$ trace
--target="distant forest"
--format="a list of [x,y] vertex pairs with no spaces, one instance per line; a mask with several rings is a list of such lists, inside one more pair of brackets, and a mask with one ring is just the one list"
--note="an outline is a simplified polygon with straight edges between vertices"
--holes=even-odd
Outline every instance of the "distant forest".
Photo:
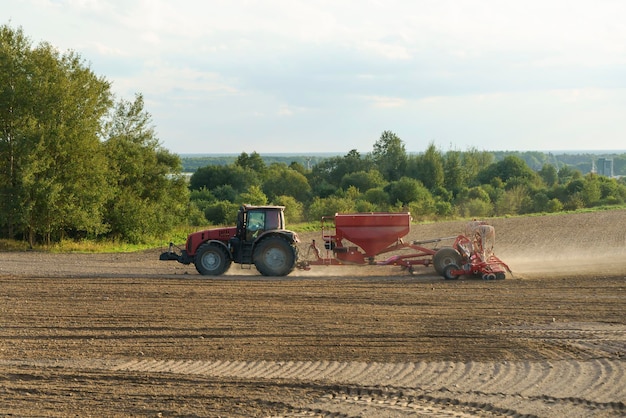
[[[626,153],[603,153],[577,152],[565,153],[530,151],[492,151],[495,162],[504,160],[508,156],[514,156],[522,159],[533,171],[540,171],[545,164],[553,165],[557,170],[566,166],[572,169],[580,171],[583,175],[589,173],[600,158],[613,159],[613,176],[626,176]],[[213,155],[197,154],[182,154],[181,158],[183,167],[183,172],[192,173],[202,167],[213,165],[226,166],[236,162],[238,155],[232,154],[217,154]],[[269,166],[274,163],[281,163],[286,164],[297,163],[310,170],[314,166],[327,159],[340,156],[340,154],[319,153],[321,154],[302,155],[294,154],[274,155],[270,154],[260,155],[265,164]]]

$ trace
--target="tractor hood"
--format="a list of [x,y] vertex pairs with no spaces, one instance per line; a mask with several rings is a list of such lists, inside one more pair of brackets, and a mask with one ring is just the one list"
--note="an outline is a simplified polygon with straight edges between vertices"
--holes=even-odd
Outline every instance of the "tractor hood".
[[208,240],[218,240],[224,242],[235,236],[237,229],[236,227],[227,227],[223,228],[217,228],[200,231],[188,235],[186,246],[187,253],[190,255],[194,255],[198,247],[204,242]]

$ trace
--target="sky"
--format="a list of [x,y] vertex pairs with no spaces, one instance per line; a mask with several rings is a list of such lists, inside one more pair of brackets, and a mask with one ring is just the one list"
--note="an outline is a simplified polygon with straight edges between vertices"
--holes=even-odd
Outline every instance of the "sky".
[[492,151],[626,150],[626,4],[620,0],[154,0],[2,0],[0,23],[21,28],[34,45],[47,41],[62,51],[75,50],[96,75],[107,78],[117,99],[133,100],[137,93],[142,94],[161,145],[174,153],[327,153],[370,152],[383,131],[391,131],[401,138],[408,152],[423,152],[432,143],[442,151],[474,149]]

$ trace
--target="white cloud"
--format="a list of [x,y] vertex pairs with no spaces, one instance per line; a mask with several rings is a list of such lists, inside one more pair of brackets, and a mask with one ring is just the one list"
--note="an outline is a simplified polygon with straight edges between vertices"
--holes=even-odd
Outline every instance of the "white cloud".
[[[626,112],[626,37],[626,3],[618,0],[385,0],[207,0],[130,0],[24,0],[3,4],[3,15],[35,42],[48,41],[61,49],[77,50],[96,72],[112,80],[115,93],[127,99],[137,92],[143,93],[164,145],[176,152],[216,152],[216,144],[225,152],[240,152],[240,144],[258,144],[258,152],[285,147],[280,142],[289,137],[294,152],[323,150],[346,151],[354,147],[367,152],[382,130],[396,131],[412,151],[421,151],[429,140],[486,148],[561,149],[569,148],[623,148],[626,129],[620,117]],[[212,144],[207,133],[233,139]]]

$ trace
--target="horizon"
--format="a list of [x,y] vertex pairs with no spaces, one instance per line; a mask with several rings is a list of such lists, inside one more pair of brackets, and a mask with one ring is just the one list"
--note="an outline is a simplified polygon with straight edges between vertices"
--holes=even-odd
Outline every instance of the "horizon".
[[[174,153],[182,158],[207,157],[238,156],[245,152],[250,154],[255,152],[260,155],[271,156],[340,156],[346,155],[349,151],[343,152],[272,152],[266,153],[255,151],[240,151],[242,152],[224,153]],[[538,153],[558,155],[582,155],[586,154],[599,155],[617,155],[626,154],[626,149],[622,150],[555,150],[551,151],[529,150],[520,151],[514,150],[479,150],[489,152],[520,153]],[[409,155],[422,153],[423,151],[418,152],[406,151]],[[366,152],[358,151],[361,154],[369,154],[371,151]]]

